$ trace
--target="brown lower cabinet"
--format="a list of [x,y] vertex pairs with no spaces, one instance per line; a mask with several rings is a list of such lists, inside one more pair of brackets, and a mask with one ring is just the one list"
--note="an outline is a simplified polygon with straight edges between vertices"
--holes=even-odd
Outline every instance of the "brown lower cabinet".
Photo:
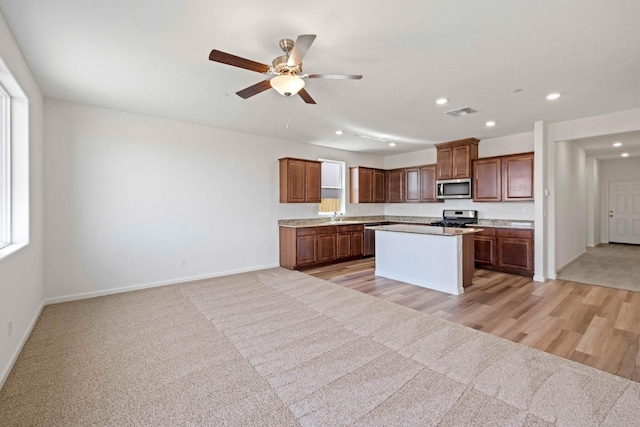
[[317,244],[318,248],[317,255],[317,263],[327,263],[336,260],[336,244],[337,232],[336,227],[332,226],[318,227],[318,239]]
[[481,232],[474,234],[474,254],[476,268],[482,268],[529,276],[533,276],[534,268],[534,245],[533,230],[529,230],[505,228],[493,228],[487,227]]
[[285,227],[280,227],[280,266],[291,270],[362,257],[363,251],[364,225],[360,224],[354,225],[345,225],[310,227],[295,228]]

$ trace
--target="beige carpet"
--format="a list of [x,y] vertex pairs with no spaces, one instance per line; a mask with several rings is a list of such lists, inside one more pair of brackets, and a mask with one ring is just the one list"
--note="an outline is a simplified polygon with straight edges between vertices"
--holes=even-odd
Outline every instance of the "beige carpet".
[[558,279],[640,292],[640,245],[606,244],[596,247],[589,247],[585,253],[558,273]]
[[109,425],[316,426],[387,426],[406,425],[481,426],[598,425],[621,426],[637,425],[640,419],[640,384],[603,372],[299,273],[279,268],[56,305],[46,307],[0,395],[0,426],[44,425],[51,426]]

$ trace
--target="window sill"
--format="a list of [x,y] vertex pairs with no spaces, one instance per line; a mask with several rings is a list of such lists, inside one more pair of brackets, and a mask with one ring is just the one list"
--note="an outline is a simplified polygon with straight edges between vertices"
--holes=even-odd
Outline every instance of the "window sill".
[[23,244],[11,244],[1,249],[0,250],[0,260],[1,260],[8,257],[14,253],[17,252],[27,246],[29,245],[25,243],[21,243]]

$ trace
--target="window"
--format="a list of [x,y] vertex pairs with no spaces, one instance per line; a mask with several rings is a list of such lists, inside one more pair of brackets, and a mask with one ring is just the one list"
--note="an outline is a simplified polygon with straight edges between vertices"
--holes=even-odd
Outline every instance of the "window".
[[30,141],[29,124],[30,114],[28,98],[2,59],[0,57],[0,260],[26,247],[29,243],[30,236],[29,224],[30,220],[29,209],[30,196],[29,187],[29,149]]
[[320,159],[322,163],[321,168],[321,202],[318,209],[320,215],[328,215],[337,212],[344,214],[345,210],[345,193],[344,189],[346,164],[339,161]]
[[5,89],[0,84],[0,249],[9,245],[11,241],[10,230],[11,230],[10,205],[10,138],[10,97]]

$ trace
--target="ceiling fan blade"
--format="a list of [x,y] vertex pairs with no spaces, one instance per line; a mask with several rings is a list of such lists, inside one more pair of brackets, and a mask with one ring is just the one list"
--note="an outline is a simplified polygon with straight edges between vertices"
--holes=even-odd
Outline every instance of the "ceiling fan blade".
[[317,35],[309,34],[304,35],[299,35],[290,54],[287,64],[288,65],[293,67],[301,63],[303,58],[306,54]]
[[239,96],[246,99],[262,92],[271,88],[271,84],[269,80],[265,80],[263,81],[251,86],[237,92],[235,93]]
[[308,74],[303,77],[306,77],[311,79],[315,78],[324,79],[362,79],[363,75],[357,75],[335,74]]
[[209,60],[245,69],[256,72],[265,73],[271,68],[267,65],[243,58],[217,50],[212,50],[209,56]]
[[306,90],[303,87],[298,93],[305,103],[310,104],[316,104],[316,103]]

